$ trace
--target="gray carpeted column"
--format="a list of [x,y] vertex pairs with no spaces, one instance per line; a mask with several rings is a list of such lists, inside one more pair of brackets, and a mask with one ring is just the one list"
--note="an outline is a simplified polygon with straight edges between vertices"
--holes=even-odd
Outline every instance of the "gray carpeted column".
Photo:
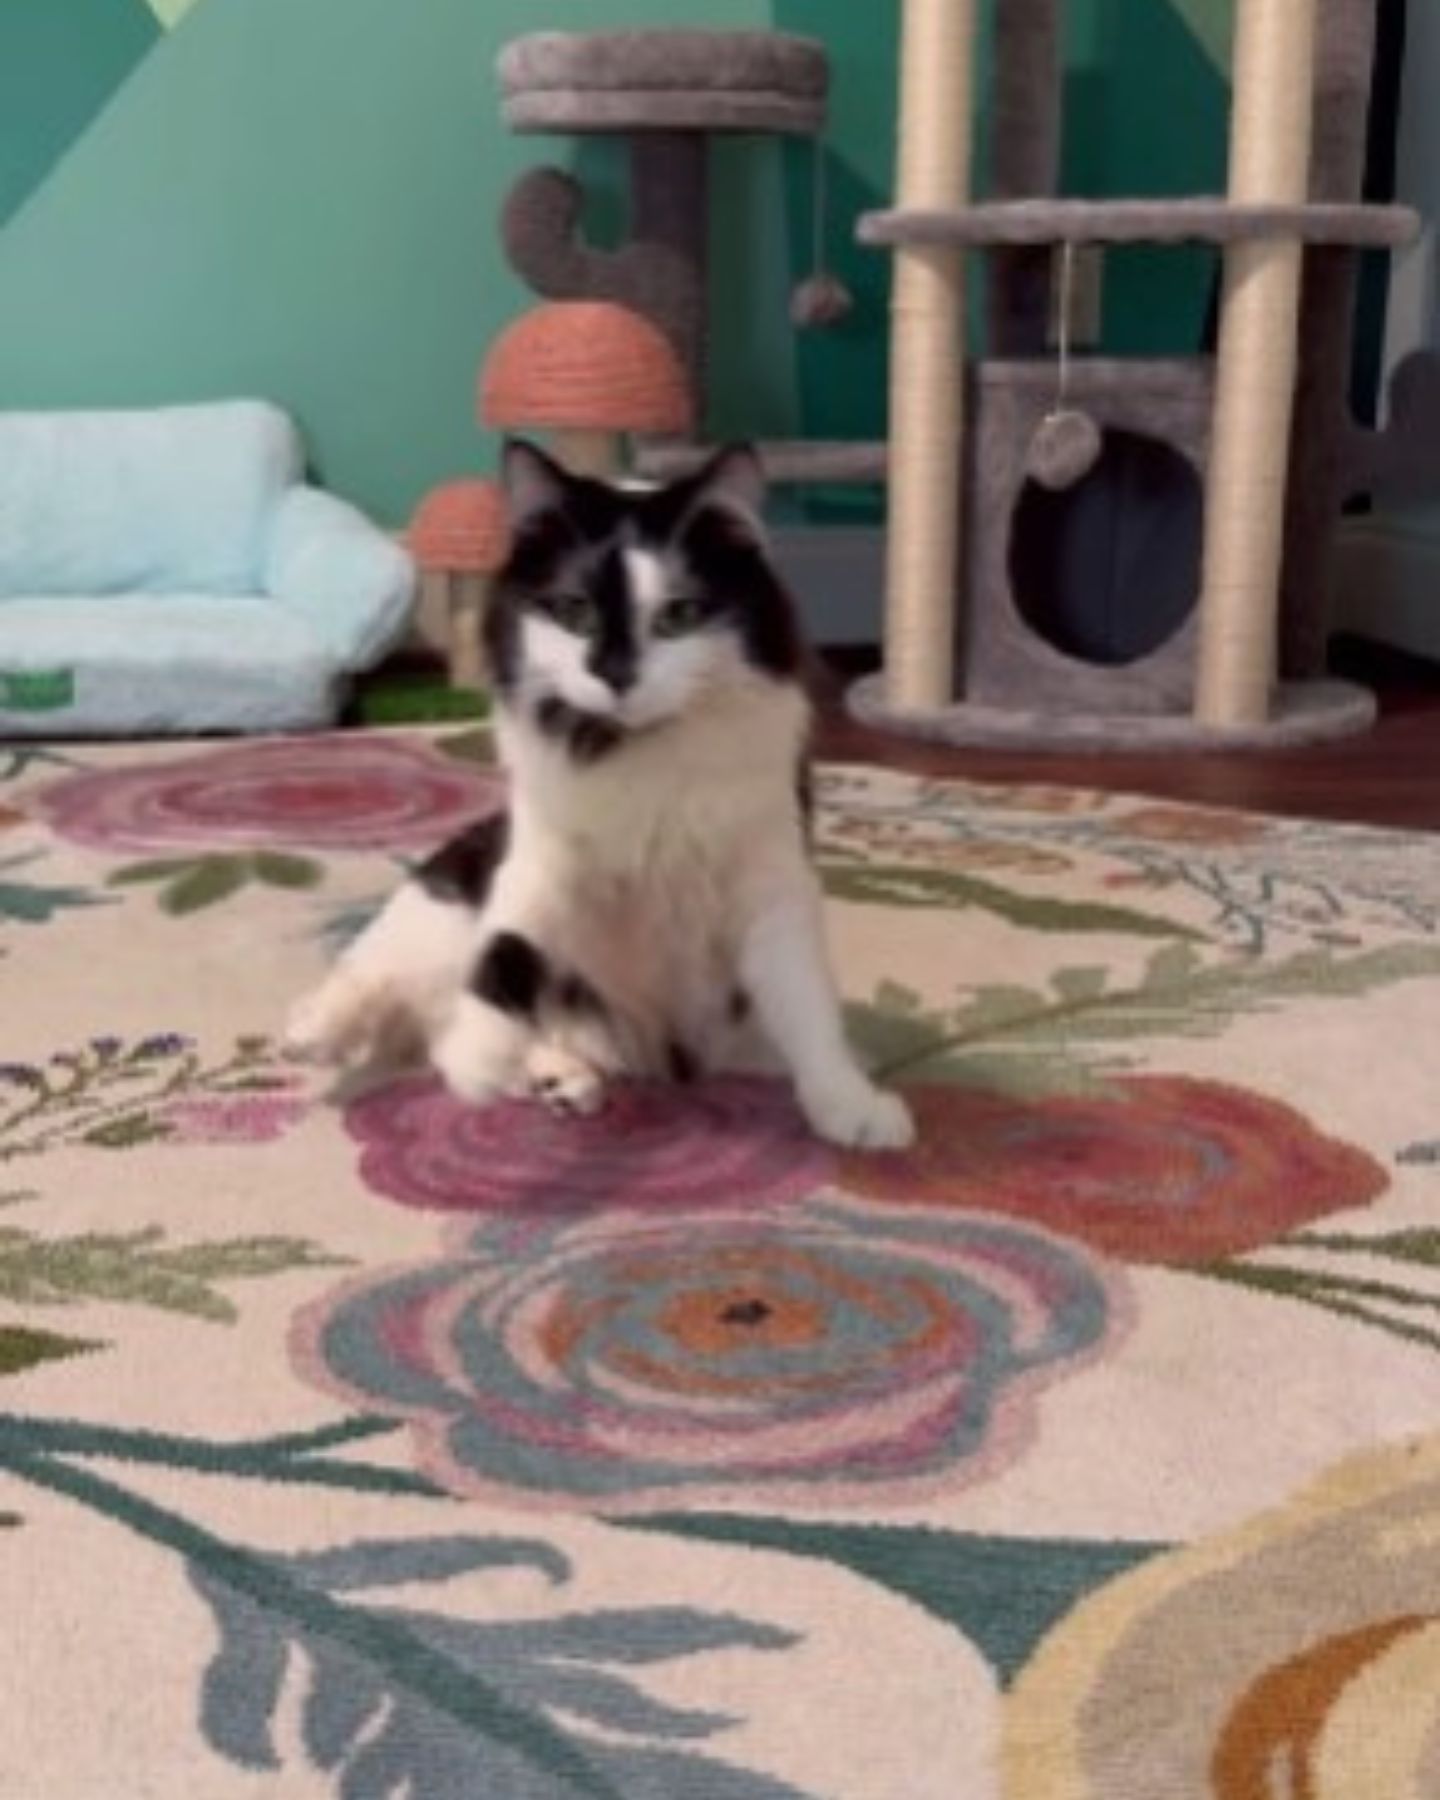
[[658,279],[640,299],[639,310],[650,312],[676,346],[697,394],[705,394],[709,242],[709,160],[707,139],[700,132],[660,131],[637,134],[631,141],[631,199],[630,236],[636,245],[649,248]]
[[[1055,195],[1059,180],[1062,86],[1060,12],[1058,0],[996,0],[989,191],[996,201]],[[1051,304],[1051,253],[1046,247],[996,251],[991,258],[988,300],[989,354],[997,356],[1041,354],[1046,346]]]
[[[1300,323],[1301,363],[1294,414],[1280,607],[1279,669],[1283,678],[1304,679],[1324,673],[1329,625],[1327,598],[1333,539],[1345,493],[1344,457],[1358,277],[1358,253],[1345,249],[1312,247],[1307,253]],[[1311,199],[1332,202],[1355,202],[1363,191],[1376,36],[1376,0],[1320,0]]]

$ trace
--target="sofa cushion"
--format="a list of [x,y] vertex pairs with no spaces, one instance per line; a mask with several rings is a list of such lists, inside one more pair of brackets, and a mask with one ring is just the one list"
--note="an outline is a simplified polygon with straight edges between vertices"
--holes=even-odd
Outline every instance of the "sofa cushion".
[[346,678],[301,612],[262,598],[188,593],[99,598],[75,596],[19,596],[0,602],[0,737],[306,729],[330,723]]
[[236,401],[210,405],[113,412],[0,412],[0,603],[14,595],[200,592],[209,595],[236,595],[258,590],[268,548],[268,524],[282,492],[301,477],[303,458],[296,431],[284,413],[264,402]]

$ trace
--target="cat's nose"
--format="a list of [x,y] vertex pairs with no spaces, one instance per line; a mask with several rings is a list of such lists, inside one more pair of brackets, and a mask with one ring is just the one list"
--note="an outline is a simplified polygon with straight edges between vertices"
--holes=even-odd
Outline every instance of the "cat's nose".
[[638,676],[636,658],[629,651],[616,648],[608,648],[597,651],[591,658],[588,666],[591,673],[608,686],[618,695],[622,695],[635,686]]

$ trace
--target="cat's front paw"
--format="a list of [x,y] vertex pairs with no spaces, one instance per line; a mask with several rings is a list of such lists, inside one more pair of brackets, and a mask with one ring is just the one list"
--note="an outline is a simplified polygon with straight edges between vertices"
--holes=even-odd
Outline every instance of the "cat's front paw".
[[350,993],[333,977],[295,1003],[288,1014],[281,1037],[281,1053],[292,1062],[316,1065],[339,1065],[360,1059],[368,1037],[365,1009],[359,996]]
[[502,1025],[499,1029],[489,1012],[472,1004],[465,1008],[431,1046],[430,1059],[451,1094],[468,1105],[482,1108],[515,1091],[518,1059]]
[[451,1094],[466,1105],[477,1108],[489,1106],[499,1099],[516,1092],[514,1079],[501,1078],[466,1056],[447,1040],[443,1039],[431,1052],[432,1064]]
[[907,1104],[897,1095],[879,1088],[858,1075],[847,1082],[801,1094],[802,1104],[808,1121],[819,1136],[842,1148],[881,1150],[902,1150],[914,1144],[916,1134],[913,1118]]
[[564,1115],[590,1116],[602,1110],[606,1099],[606,1084],[603,1075],[589,1063],[556,1045],[540,1044],[533,1048],[527,1060],[525,1092],[552,1111]]

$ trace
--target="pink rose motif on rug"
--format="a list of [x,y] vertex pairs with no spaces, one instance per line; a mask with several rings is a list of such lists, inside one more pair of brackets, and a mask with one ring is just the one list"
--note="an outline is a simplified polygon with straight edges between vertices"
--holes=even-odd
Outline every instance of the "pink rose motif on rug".
[[1385,1169],[1365,1151],[1319,1133],[1297,1110],[1230,1084],[1171,1076],[1129,1076],[1115,1079],[1097,1094],[1019,1098],[981,1089],[935,1085],[908,1090],[918,1121],[918,1144],[898,1157],[856,1153],[841,1157],[838,1178],[844,1187],[879,1198],[1018,1215],[1125,1260],[1140,1263],[1194,1264],[1253,1250],[1325,1215],[1373,1203],[1389,1185]]
[[179,1100],[165,1107],[158,1120],[167,1128],[173,1141],[200,1144],[254,1144],[279,1141],[297,1125],[310,1108],[307,1100],[283,1093],[265,1093],[204,1096]]
[[409,1207],[462,1212],[526,1209],[578,1212],[615,1206],[775,1203],[802,1198],[825,1181],[833,1168],[829,1151],[809,1133],[782,1083],[735,1077],[684,1088],[655,1083],[618,1084],[601,1114],[559,1122],[533,1102],[503,1101],[482,1109],[463,1105],[432,1077],[405,1077],[358,1099],[345,1110],[346,1127],[361,1146],[360,1174],[370,1188]]
[[450,759],[419,743],[357,734],[253,743],[136,766],[96,770],[62,777],[34,795],[36,808],[60,836],[93,849],[120,852],[153,851],[181,845],[259,845],[310,850],[401,851],[427,849],[501,804],[502,779],[495,771]]
[[1011,1220],[873,1205],[822,1193],[778,1211],[717,1207],[666,1212],[623,1210],[585,1219],[492,1220],[460,1229],[444,1259],[349,1283],[299,1316],[291,1340],[297,1367],[308,1380],[368,1412],[408,1419],[424,1473],[455,1494],[562,1509],[632,1512],[684,1496],[687,1503],[812,1504],[911,1498],[984,1477],[1013,1459],[1031,1436],[1033,1394],[1111,1346],[1129,1314],[1122,1287],[1081,1249]]

